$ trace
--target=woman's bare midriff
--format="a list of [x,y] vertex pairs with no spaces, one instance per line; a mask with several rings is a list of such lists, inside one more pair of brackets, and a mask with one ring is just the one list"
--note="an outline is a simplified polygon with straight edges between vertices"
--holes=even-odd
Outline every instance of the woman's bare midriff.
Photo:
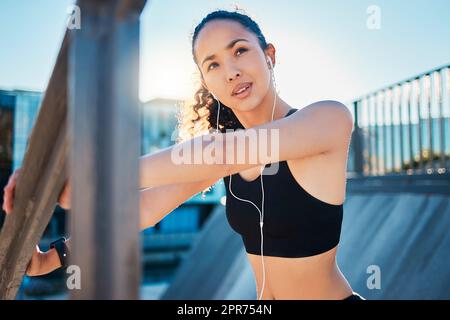
[[[351,295],[353,290],[339,269],[336,262],[336,247],[321,254],[309,257],[295,258],[288,258],[264,256],[265,272],[266,273],[265,286],[262,298],[264,300],[300,300],[304,299],[313,300],[341,300]],[[253,270],[257,285],[258,295],[260,294],[262,282],[262,265],[261,256],[247,253],[248,258]]]
[[[352,289],[336,263],[336,253],[338,246],[330,250],[316,256],[297,258],[287,258],[264,256],[266,276],[265,285],[262,299],[277,299],[281,300],[296,299],[321,299],[325,300],[338,299],[344,299],[352,294]],[[288,167],[297,183],[304,189],[319,200],[333,204],[344,203],[346,184],[347,146],[332,151],[304,158],[287,161]],[[259,296],[262,282],[262,270],[261,255],[246,254],[253,269]],[[251,181],[257,178],[260,173],[261,167],[255,167],[239,173],[244,180]]]

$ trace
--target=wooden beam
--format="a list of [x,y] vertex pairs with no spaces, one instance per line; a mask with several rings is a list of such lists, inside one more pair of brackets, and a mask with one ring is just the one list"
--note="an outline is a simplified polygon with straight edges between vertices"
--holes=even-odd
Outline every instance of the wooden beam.
[[140,279],[140,269],[139,194],[138,190],[139,176],[140,132],[138,89],[139,45],[139,16],[145,1],[85,1],[78,1],[82,17],[81,29],[72,31],[73,42],[69,54],[69,85],[70,135],[73,139],[73,146],[70,158],[70,171],[76,173],[72,178],[72,213],[70,220],[72,251],[70,263],[78,266],[81,273],[81,290],[71,290],[71,299],[138,299]]
[[50,220],[56,204],[58,195],[62,188],[67,177],[66,173],[68,146],[66,135],[67,122],[66,118],[67,112],[67,55],[69,43],[69,37],[66,33],[35,124],[32,131],[22,166],[23,170],[18,179],[15,191],[14,208],[12,213],[7,216],[0,234],[0,299],[14,299],[35,247],[39,242]]

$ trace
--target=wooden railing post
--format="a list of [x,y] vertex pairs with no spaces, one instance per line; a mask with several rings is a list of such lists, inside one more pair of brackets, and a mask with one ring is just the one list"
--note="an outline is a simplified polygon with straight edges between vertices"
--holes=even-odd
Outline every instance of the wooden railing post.
[[81,28],[72,30],[72,44],[69,55],[69,122],[73,146],[70,155],[70,167],[72,173],[72,213],[70,220],[72,251],[70,263],[77,266],[81,276],[81,289],[71,290],[71,299],[138,299],[140,271],[139,194],[138,190],[139,176],[140,132],[138,89],[139,45],[139,17],[146,1],[126,0],[104,1],[80,0]]

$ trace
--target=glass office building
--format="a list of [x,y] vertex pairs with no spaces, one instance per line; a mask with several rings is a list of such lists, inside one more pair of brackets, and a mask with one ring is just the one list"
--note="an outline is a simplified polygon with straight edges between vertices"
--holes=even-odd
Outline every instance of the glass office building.
[[14,135],[13,158],[13,170],[21,167],[30,135],[39,111],[42,95],[41,93],[23,92],[19,92],[16,97],[14,120]]
[[13,155],[13,131],[14,127],[13,122],[14,118],[14,114],[15,96],[8,93],[4,91],[0,91],[0,182],[3,187],[7,183],[7,180],[11,172]]
[[37,92],[14,90],[12,91],[0,90],[0,166],[2,183],[13,171],[21,166],[24,157],[29,136],[33,127],[40,105],[42,97],[42,93]]
[[[24,157],[29,136],[35,121],[40,105],[42,94],[38,92],[15,90],[0,90],[0,176],[1,196],[3,200],[3,187],[7,184],[9,177],[13,171],[21,166]],[[3,222],[3,215],[0,215],[0,226]]]

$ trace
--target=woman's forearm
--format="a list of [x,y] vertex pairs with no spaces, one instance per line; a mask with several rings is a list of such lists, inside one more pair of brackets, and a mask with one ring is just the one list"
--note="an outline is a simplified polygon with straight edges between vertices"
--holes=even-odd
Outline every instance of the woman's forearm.
[[[256,166],[263,163],[259,157],[256,162],[249,163],[250,151],[242,146],[246,145],[244,131],[239,131],[216,134],[207,134],[202,136],[198,136],[192,139],[147,155],[141,156],[140,161],[140,189],[165,185],[172,184],[196,182],[211,179],[220,179],[230,174]],[[234,157],[238,154],[241,150],[241,158],[246,159],[244,163],[235,161]],[[231,157],[226,154],[234,155]],[[255,143],[258,145],[259,141]]]
[[190,140],[158,151],[154,153],[145,155],[140,157],[140,189],[155,187],[172,184],[196,182],[217,178],[216,180],[226,176],[228,167],[223,160],[212,163],[205,160],[205,156],[201,157],[207,148],[211,148],[212,144],[217,143],[224,137],[219,137],[214,141],[210,141],[204,136],[200,136]]
[[141,230],[154,226],[164,218],[164,217],[193,196],[209,187],[217,182],[217,179],[210,179],[201,181],[188,183],[166,185],[147,189],[140,191],[140,226]]

